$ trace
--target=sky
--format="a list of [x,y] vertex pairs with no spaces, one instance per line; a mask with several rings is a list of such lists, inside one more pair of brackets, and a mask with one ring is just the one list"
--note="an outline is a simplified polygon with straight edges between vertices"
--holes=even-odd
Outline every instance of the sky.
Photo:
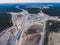
[[39,2],[43,3],[41,2],[53,3],[53,2],[56,3],[56,2],[60,3],[60,0],[0,0],[0,3],[34,3]]

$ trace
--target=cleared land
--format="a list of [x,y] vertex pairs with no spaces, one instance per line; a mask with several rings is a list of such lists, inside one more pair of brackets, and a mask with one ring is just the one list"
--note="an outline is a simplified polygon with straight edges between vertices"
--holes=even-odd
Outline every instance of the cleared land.
[[27,21],[24,28],[23,27],[23,32],[21,38],[19,42],[19,45],[38,45],[41,37],[41,32],[43,31],[42,26],[43,25],[39,23],[41,22],[31,22]]
[[60,32],[50,32],[48,38],[48,45],[60,45]]

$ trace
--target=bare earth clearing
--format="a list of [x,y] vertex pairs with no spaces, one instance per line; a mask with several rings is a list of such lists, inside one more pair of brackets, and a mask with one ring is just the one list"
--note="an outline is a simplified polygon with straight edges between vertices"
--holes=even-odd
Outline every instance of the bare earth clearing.
[[39,22],[26,22],[25,27],[22,29],[24,30],[22,34],[21,39],[19,43],[19,45],[38,45],[41,37],[41,32],[43,31],[42,26]]

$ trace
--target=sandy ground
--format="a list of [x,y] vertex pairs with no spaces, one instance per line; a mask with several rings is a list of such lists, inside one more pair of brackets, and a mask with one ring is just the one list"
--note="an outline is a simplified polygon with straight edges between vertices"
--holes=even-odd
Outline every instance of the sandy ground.
[[60,45],[60,32],[50,32],[48,39],[48,45]]
[[[40,40],[40,37],[41,37],[41,32],[42,32],[42,24],[40,24],[40,22],[30,22],[28,21],[26,22],[25,27],[23,28],[22,36],[21,36],[21,39],[20,38],[19,45],[38,45]],[[31,29],[31,28],[37,28],[37,30],[34,29]],[[31,30],[29,30],[30,28]],[[32,30],[34,30],[33,32]],[[31,31],[30,33],[29,31]],[[35,32],[36,31],[36,32]]]
[[16,34],[16,28],[17,27],[13,26],[9,28],[4,31],[5,32],[0,33],[0,45],[11,45],[12,41],[14,38]]

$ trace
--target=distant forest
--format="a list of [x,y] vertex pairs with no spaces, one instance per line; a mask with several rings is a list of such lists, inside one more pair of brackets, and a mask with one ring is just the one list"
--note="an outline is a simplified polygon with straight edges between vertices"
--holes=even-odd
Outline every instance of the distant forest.
[[0,12],[18,12],[22,11],[22,10],[12,7],[0,7]]
[[0,12],[0,32],[1,32],[5,29],[13,25],[11,19],[11,15],[6,13],[7,12]]
[[[44,11],[42,12],[51,16],[59,16],[60,18],[60,7],[53,6],[55,7],[50,7],[49,9],[45,9],[41,10]],[[35,13],[36,14],[40,12],[40,9],[38,8],[25,8],[25,10],[26,10],[30,13]]]
[[52,16],[59,16],[60,18],[60,7],[58,7],[54,6],[56,7],[51,7],[48,9],[43,9],[43,11],[44,13],[49,15]]
[[40,9],[38,8],[25,8],[25,11],[26,9],[29,13],[33,13],[36,14],[40,12]]
[[[51,7],[48,9],[43,9],[43,13],[47,14],[51,16],[59,16],[60,18],[60,7]],[[38,8],[26,8],[26,10],[30,13],[35,13],[36,14],[40,12],[40,9]]]

